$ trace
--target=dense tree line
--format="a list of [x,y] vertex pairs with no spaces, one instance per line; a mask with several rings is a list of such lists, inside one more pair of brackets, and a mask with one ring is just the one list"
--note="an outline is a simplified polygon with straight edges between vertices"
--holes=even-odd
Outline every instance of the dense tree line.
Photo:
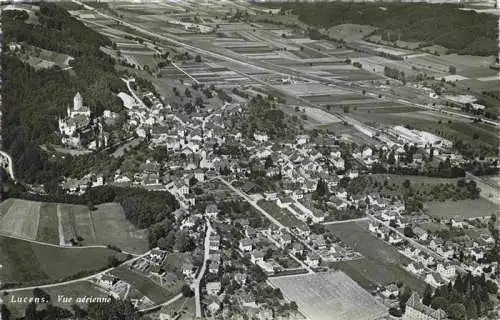
[[448,285],[437,288],[433,294],[431,287],[426,288],[423,298],[423,303],[430,306],[435,309],[440,308],[447,312],[451,319],[474,319],[478,317],[487,315],[488,311],[493,308],[493,302],[490,298],[489,294],[496,294],[498,289],[496,284],[490,280],[486,280],[484,276],[472,276],[470,272],[464,275],[458,275],[454,283],[449,283]]
[[388,3],[383,5],[386,10],[381,10],[378,4],[359,3],[319,2],[313,3],[280,3],[265,4],[271,7],[280,7],[284,10],[292,10],[292,14],[298,14],[300,20],[315,28],[328,27],[343,24],[352,24],[371,25],[382,29],[381,32],[391,32],[391,34],[399,35],[399,40],[406,41],[414,41],[445,46],[452,52],[475,55],[496,55],[497,51],[496,38],[497,18],[493,15],[460,10],[457,5],[443,4]]
[[38,148],[39,144],[56,142],[57,118],[64,115],[67,107],[72,104],[72,98],[78,90],[82,93],[85,105],[89,106],[94,115],[100,115],[106,108],[117,112],[121,107],[121,102],[115,93],[127,90],[114,69],[114,61],[100,50],[100,46],[108,46],[112,45],[109,39],[88,28],[72,17],[63,9],[52,3],[41,3],[38,15],[39,24],[28,24],[16,15],[4,10],[2,16],[5,43],[16,42],[70,55],[75,59],[69,62],[76,76],[57,67],[37,70],[21,60],[16,53],[4,54],[2,61],[3,82],[2,93],[4,107],[2,120],[4,149],[13,157],[17,177],[28,183],[46,183],[49,177],[54,177],[54,172],[47,174],[51,167],[46,156]]
[[262,132],[267,134],[272,139],[285,139],[294,135],[297,127],[290,123],[289,119],[281,110],[277,109],[275,104],[259,95],[259,96],[252,98],[245,112],[244,118],[242,132],[246,137],[253,138],[253,134],[257,132]]

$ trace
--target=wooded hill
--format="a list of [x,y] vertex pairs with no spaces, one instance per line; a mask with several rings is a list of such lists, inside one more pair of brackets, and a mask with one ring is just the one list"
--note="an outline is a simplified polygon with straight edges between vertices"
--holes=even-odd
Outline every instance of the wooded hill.
[[388,31],[399,35],[399,39],[405,41],[422,42],[429,45],[440,45],[449,49],[450,53],[485,56],[496,55],[498,51],[496,36],[497,32],[497,16],[469,11],[459,10],[458,5],[450,4],[396,3],[384,3],[383,5],[374,3],[341,3],[337,2],[295,3],[268,3],[264,5],[275,8],[281,7],[283,12],[289,10],[294,14],[298,15],[301,21],[315,28],[327,28],[342,24],[352,24],[369,25],[380,28],[380,32]]

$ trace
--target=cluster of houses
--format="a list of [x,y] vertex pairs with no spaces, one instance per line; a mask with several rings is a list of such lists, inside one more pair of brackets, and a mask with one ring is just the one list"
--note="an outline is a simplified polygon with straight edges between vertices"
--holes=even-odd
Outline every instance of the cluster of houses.
[[104,185],[104,177],[100,174],[90,173],[79,179],[68,177],[63,180],[60,185],[62,189],[66,191],[66,193],[74,195],[82,195],[86,192],[88,188],[96,187]]
[[[462,243],[455,243],[453,239],[444,242],[438,235],[432,235],[424,229],[418,226],[412,227],[413,240],[419,243],[419,246],[405,239],[388,226],[390,218],[382,223],[369,223],[368,230],[398,249],[399,252],[412,260],[405,268],[409,272],[422,279],[431,286],[435,288],[445,285],[454,280],[458,273],[470,271],[475,276],[485,275],[489,278],[494,279],[497,266],[496,263],[484,263],[484,258],[488,249],[488,245],[491,245],[492,239],[488,238],[481,244],[475,241],[470,240],[466,246]],[[458,222],[452,219],[449,223],[453,228],[458,228],[463,227],[464,222]],[[459,251],[461,251],[468,262],[457,262],[457,257],[459,257]],[[470,224],[468,227],[473,228]]]

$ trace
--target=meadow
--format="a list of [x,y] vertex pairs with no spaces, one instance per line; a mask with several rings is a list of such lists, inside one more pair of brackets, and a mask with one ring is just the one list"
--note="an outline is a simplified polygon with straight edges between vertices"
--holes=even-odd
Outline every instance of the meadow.
[[138,230],[126,219],[123,209],[119,203],[107,203],[96,206],[94,211],[89,210],[88,206],[80,205],[36,202],[18,199],[8,199],[0,204],[0,234],[18,238],[58,245],[68,245],[72,240],[82,245],[112,245],[126,251],[137,253],[145,252],[148,248],[148,243],[146,230]]
[[2,265],[0,272],[0,283],[5,284],[10,283],[27,285],[61,281],[79,274],[86,274],[93,273],[108,267],[111,257],[115,257],[120,260],[124,260],[126,256],[115,251],[105,248],[61,248],[0,236],[0,265]]
[[424,282],[403,269],[411,260],[397,252],[394,248],[377,238],[369,232],[367,228],[368,222],[364,221],[360,222],[352,222],[330,225],[326,227],[345,243],[362,254],[364,258],[358,260],[338,262],[332,264],[333,266],[343,271],[360,285],[368,290],[373,289],[378,285],[385,285],[400,281],[409,286],[414,290],[423,292],[424,286]]

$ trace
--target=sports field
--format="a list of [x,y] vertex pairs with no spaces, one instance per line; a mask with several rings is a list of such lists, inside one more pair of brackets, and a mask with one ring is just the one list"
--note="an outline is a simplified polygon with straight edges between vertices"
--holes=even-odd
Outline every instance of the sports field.
[[105,248],[83,248],[79,249],[71,248],[59,248],[6,237],[0,235],[0,264],[2,267],[0,270],[0,280],[1,284],[12,283],[32,284],[61,281],[68,277],[76,274],[96,271],[104,268],[108,266],[110,257],[114,256],[121,260],[125,259],[125,255]]
[[402,268],[412,261],[398,252],[394,248],[377,238],[367,230],[368,221],[361,221],[359,222],[351,222],[329,225],[326,227],[330,230],[345,243],[361,253],[364,257],[363,259],[334,263],[334,267],[343,271],[353,279],[360,285],[366,289],[372,289],[377,285],[386,285],[390,283],[401,281],[416,291],[423,292],[424,286],[424,282],[417,278]]
[[315,320],[324,320],[328,319],[343,320],[349,320],[353,319],[362,320],[375,320],[387,314],[387,309],[373,298],[370,294],[358,285],[343,272],[337,271],[335,272],[319,273],[297,276],[272,278],[268,279],[272,286],[280,288],[285,297],[296,302],[300,312],[304,314],[308,319]]

